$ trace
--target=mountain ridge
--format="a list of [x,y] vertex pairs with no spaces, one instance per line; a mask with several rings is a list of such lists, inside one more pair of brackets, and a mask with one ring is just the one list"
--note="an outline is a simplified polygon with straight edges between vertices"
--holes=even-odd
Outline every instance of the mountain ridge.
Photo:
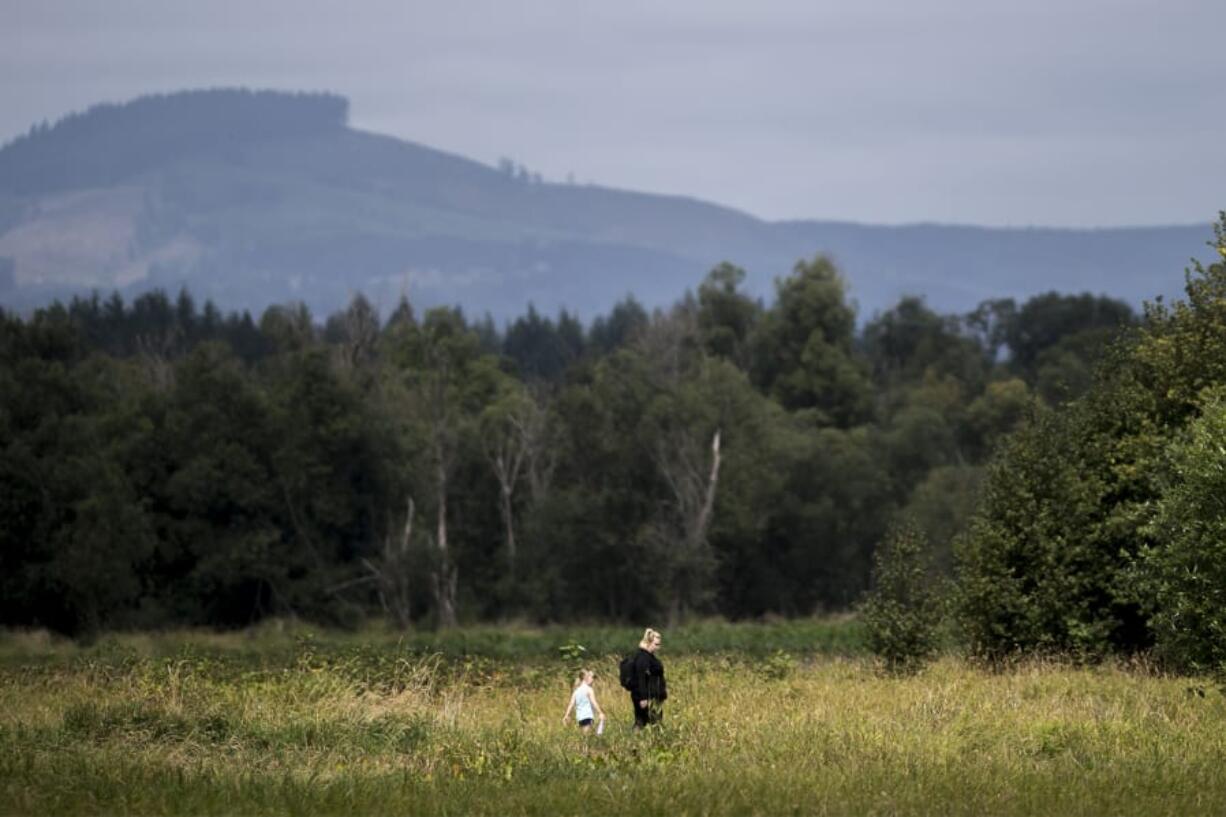
[[499,169],[447,151],[348,126],[348,102],[338,95],[212,90],[139,98],[123,105],[95,108],[32,131],[0,148],[0,303],[19,310],[90,289],[187,288],[226,307],[259,310],[272,303],[301,299],[320,314],[339,308],[358,290],[387,305],[405,291],[422,306],[459,303],[470,312],[509,317],[531,302],[544,311],[565,307],[591,318],[628,293],[650,306],[667,304],[698,284],[707,270],[724,260],[746,268],[749,291],[769,298],[773,278],[786,274],[797,260],[825,252],[839,262],[863,317],[890,306],[903,294],[921,294],[942,311],[966,311],[985,297],[1022,297],[1049,289],[1102,292],[1134,302],[1179,292],[1188,260],[1210,236],[1209,224],[1115,228],[1001,227],[937,224],[882,225],[797,219],[770,222],[738,209],[685,196],[543,181],[521,168]]

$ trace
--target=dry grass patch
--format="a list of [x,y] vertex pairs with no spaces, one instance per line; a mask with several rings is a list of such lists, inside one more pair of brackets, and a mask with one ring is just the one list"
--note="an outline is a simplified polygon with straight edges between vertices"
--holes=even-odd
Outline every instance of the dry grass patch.
[[1137,666],[1082,667],[1035,661],[994,672],[949,657],[910,677],[883,676],[867,659],[816,656],[772,663],[731,654],[666,657],[671,696],[663,729],[633,734],[629,704],[615,684],[614,656],[597,659],[598,691],[611,722],[605,736],[585,738],[559,722],[569,689],[569,672],[558,659],[493,661],[423,656],[390,648],[353,652],[306,644],[277,664],[247,653],[163,658],[165,646],[75,656],[48,642],[48,652],[27,665],[9,655],[0,676],[0,813],[507,813],[741,814],[745,813],[1174,814],[1226,812],[1226,703],[1218,689],[1195,679],[1167,677]]

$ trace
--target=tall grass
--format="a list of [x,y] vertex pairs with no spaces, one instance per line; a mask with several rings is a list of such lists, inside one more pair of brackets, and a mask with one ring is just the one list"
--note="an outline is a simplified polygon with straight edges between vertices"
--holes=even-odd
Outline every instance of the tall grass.
[[[1226,812],[1226,701],[1212,685],[1117,665],[1089,668],[1037,662],[994,673],[949,657],[910,678],[884,676],[863,656],[785,649],[791,624],[747,634],[747,652],[711,648],[713,626],[665,634],[670,693],[663,729],[633,733],[628,700],[615,683],[616,650],[593,649],[598,693],[611,720],[604,736],[586,736],[559,723],[571,682],[557,644],[578,642],[590,632],[519,632],[521,653],[431,651],[384,636],[258,632],[253,634],[125,636],[82,647],[26,634],[0,638],[0,813],[285,814],[305,813],[506,814],[848,814],[1181,814]],[[492,644],[498,630],[451,635],[448,645]]]

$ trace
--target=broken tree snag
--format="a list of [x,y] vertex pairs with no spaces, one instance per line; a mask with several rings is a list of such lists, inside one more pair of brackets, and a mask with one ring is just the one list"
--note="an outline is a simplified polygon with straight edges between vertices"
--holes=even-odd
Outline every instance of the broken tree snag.
[[720,431],[716,429],[712,441],[712,462],[706,489],[706,495],[695,528],[696,539],[705,540],[706,533],[712,514],[719,474],[720,464]]
[[457,623],[456,612],[456,600],[458,571],[449,548],[447,533],[447,501],[448,465],[440,453],[436,466],[437,512],[437,534],[436,545],[438,562],[432,577],[432,584],[437,607],[439,625],[444,628],[454,627]]
[[405,522],[398,538],[394,533],[394,526],[390,523],[384,539],[383,553],[377,562],[367,559],[361,561],[375,584],[382,607],[400,629],[407,629],[411,623],[411,594],[412,582],[410,561],[412,532],[415,510],[415,502],[410,495],[407,499]]
[[720,449],[721,433],[717,429],[710,444],[711,460],[708,468],[701,439],[683,429],[675,429],[669,443],[660,445],[657,455],[658,468],[672,494],[672,501],[654,526],[654,537],[658,547],[667,555],[669,597],[669,622],[675,625],[691,610],[709,598],[715,561],[707,536],[712,520],[721,463]]

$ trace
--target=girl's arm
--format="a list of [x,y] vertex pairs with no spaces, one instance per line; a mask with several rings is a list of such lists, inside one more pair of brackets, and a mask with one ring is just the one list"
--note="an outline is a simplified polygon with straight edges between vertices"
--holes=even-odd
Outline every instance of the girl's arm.
[[566,710],[562,719],[563,724],[567,723],[571,712],[574,706],[574,694],[572,693],[569,700],[567,705]]
[[589,694],[589,698],[594,710],[601,719],[604,719],[604,713],[598,702],[594,689]]

